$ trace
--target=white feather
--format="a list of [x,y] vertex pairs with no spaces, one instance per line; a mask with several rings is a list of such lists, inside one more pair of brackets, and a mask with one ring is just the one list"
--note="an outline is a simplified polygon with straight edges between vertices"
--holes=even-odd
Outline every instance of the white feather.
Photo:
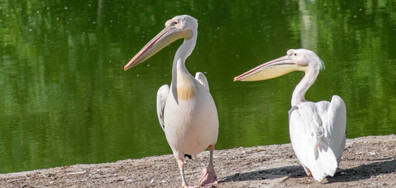
[[197,72],[195,76],[195,79],[200,83],[209,91],[209,86],[208,81],[204,74],[201,72]]
[[[166,137],[169,144],[172,148],[174,152],[180,152],[186,154],[196,154],[206,149],[209,145],[213,145],[217,142],[218,130],[218,119],[216,106],[211,95],[208,90],[200,81],[195,79],[192,75],[187,72],[183,66],[178,66],[177,73],[179,78],[176,83],[172,82],[171,84],[187,83],[192,84],[196,93],[193,98],[186,100],[179,100],[174,97],[173,90],[170,90],[166,103],[164,116],[165,130]],[[171,87],[175,87],[173,84]]]
[[166,85],[161,86],[158,91],[157,94],[157,113],[158,119],[162,129],[165,129],[164,118],[164,111],[166,102],[169,92],[169,86],[165,84]]
[[338,166],[345,144],[346,113],[345,106],[341,98],[337,96],[333,96],[332,102],[323,101],[316,103],[308,102],[304,102],[298,106],[294,106],[289,112],[289,131],[292,145],[295,153],[299,161],[302,165],[310,170],[315,180],[320,181],[325,177],[334,175]]

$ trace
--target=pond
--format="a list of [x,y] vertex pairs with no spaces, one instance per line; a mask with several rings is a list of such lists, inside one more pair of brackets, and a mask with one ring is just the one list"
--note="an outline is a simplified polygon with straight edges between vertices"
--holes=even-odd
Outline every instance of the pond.
[[176,42],[163,50],[144,63],[125,72],[122,67],[153,37],[164,28],[164,23],[175,15],[188,14],[199,20],[197,46],[187,61],[187,68],[193,74],[198,71],[205,73],[209,81],[211,92],[217,106],[220,124],[217,149],[274,144],[289,143],[288,116],[292,91],[304,74],[297,72],[272,80],[256,82],[233,82],[234,77],[264,62],[282,56],[291,48],[306,48],[315,51],[324,62],[326,67],[305,97],[311,101],[330,100],[335,93],[343,98],[347,107],[347,138],[370,135],[396,134],[396,3],[391,0],[349,1],[340,0],[327,2],[300,0],[288,1],[186,1],[131,1],[127,0],[109,1],[102,0],[74,1],[47,0],[32,1],[0,0],[0,173],[12,172],[82,163],[99,163],[171,153],[156,116],[156,92],[161,85],[170,83],[173,57],[182,40]]

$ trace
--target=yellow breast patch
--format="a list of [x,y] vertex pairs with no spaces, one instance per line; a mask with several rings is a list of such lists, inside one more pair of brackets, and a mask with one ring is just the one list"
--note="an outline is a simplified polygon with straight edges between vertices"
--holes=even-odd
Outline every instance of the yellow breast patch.
[[177,87],[177,93],[178,99],[183,100],[188,100],[193,98],[194,96],[195,98],[195,87],[194,89],[193,85],[189,84],[187,85],[183,84],[179,84]]
[[188,100],[194,98],[196,94],[196,89],[194,83],[194,78],[188,72],[181,61],[178,61],[177,64],[177,80],[176,82],[177,96],[179,100]]

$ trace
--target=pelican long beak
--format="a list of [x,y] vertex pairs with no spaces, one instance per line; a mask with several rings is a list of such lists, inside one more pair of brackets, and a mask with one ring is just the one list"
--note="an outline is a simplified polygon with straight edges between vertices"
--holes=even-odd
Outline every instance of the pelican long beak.
[[158,52],[162,49],[178,39],[183,38],[189,38],[190,33],[179,29],[175,27],[171,26],[167,26],[158,34],[139,51],[124,67],[124,71],[139,64],[143,62]]
[[266,80],[278,77],[294,71],[304,71],[307,69],[306,67],[297,65],[294,60],[292,60],[289,55],[288,57],[287,55],[276,59],[262,64],[238,76],[234,78],[234,81],[253,81]]

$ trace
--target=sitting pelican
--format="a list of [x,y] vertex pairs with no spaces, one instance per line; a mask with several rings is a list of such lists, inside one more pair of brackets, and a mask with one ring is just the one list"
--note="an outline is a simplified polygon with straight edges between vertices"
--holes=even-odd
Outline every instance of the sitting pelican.
[[297,158],[308,176],[313,176],[316,181],[320,181],[325,177],[334,175],[340,162],[345,145],[346,115],[346,108],[342,99],[336,95],[333,96],[331,102],[325,101],[321,101],[316,103],[305,100],[305,93],[314,83],[320,71],[324,66],[322,61],[314,52],[304,49],[291,49],[287,51],[287,55],[260,65],[234,78],[234,81],[250,81],[265,80],[281,76],[294,71],[303,71],[305,74],[292,93],[291,108],[289,111],[289,132],[292,145]]
[[176,16],[165,23],[165,28],[149,42],[124,66],[124,71],[143,62],[165,47],[178,39],[184,38],[184,41],[177,51],[174,57],[172,71],[172,79],[170,87],[166,85],[161,86],[157,93],[157,114],[162,129],[177,161],[182,179],[182,187],[188,187],[184,173],[184,156],[195,155],[209,148],[210,152],[210,157],[209,164],[202,172],[199,182],[200,185],[213,185],[218,183],[213,164],[213,154],[218,135],[218,119],[217,110],[213,99],[209,91],[208,81],[202,72],[196,73],[195,78],[188,72],[185,65],[185,61],[191,54],[195,46],[197,38],[197,30],[198,24],[196,19],[187,15]]

